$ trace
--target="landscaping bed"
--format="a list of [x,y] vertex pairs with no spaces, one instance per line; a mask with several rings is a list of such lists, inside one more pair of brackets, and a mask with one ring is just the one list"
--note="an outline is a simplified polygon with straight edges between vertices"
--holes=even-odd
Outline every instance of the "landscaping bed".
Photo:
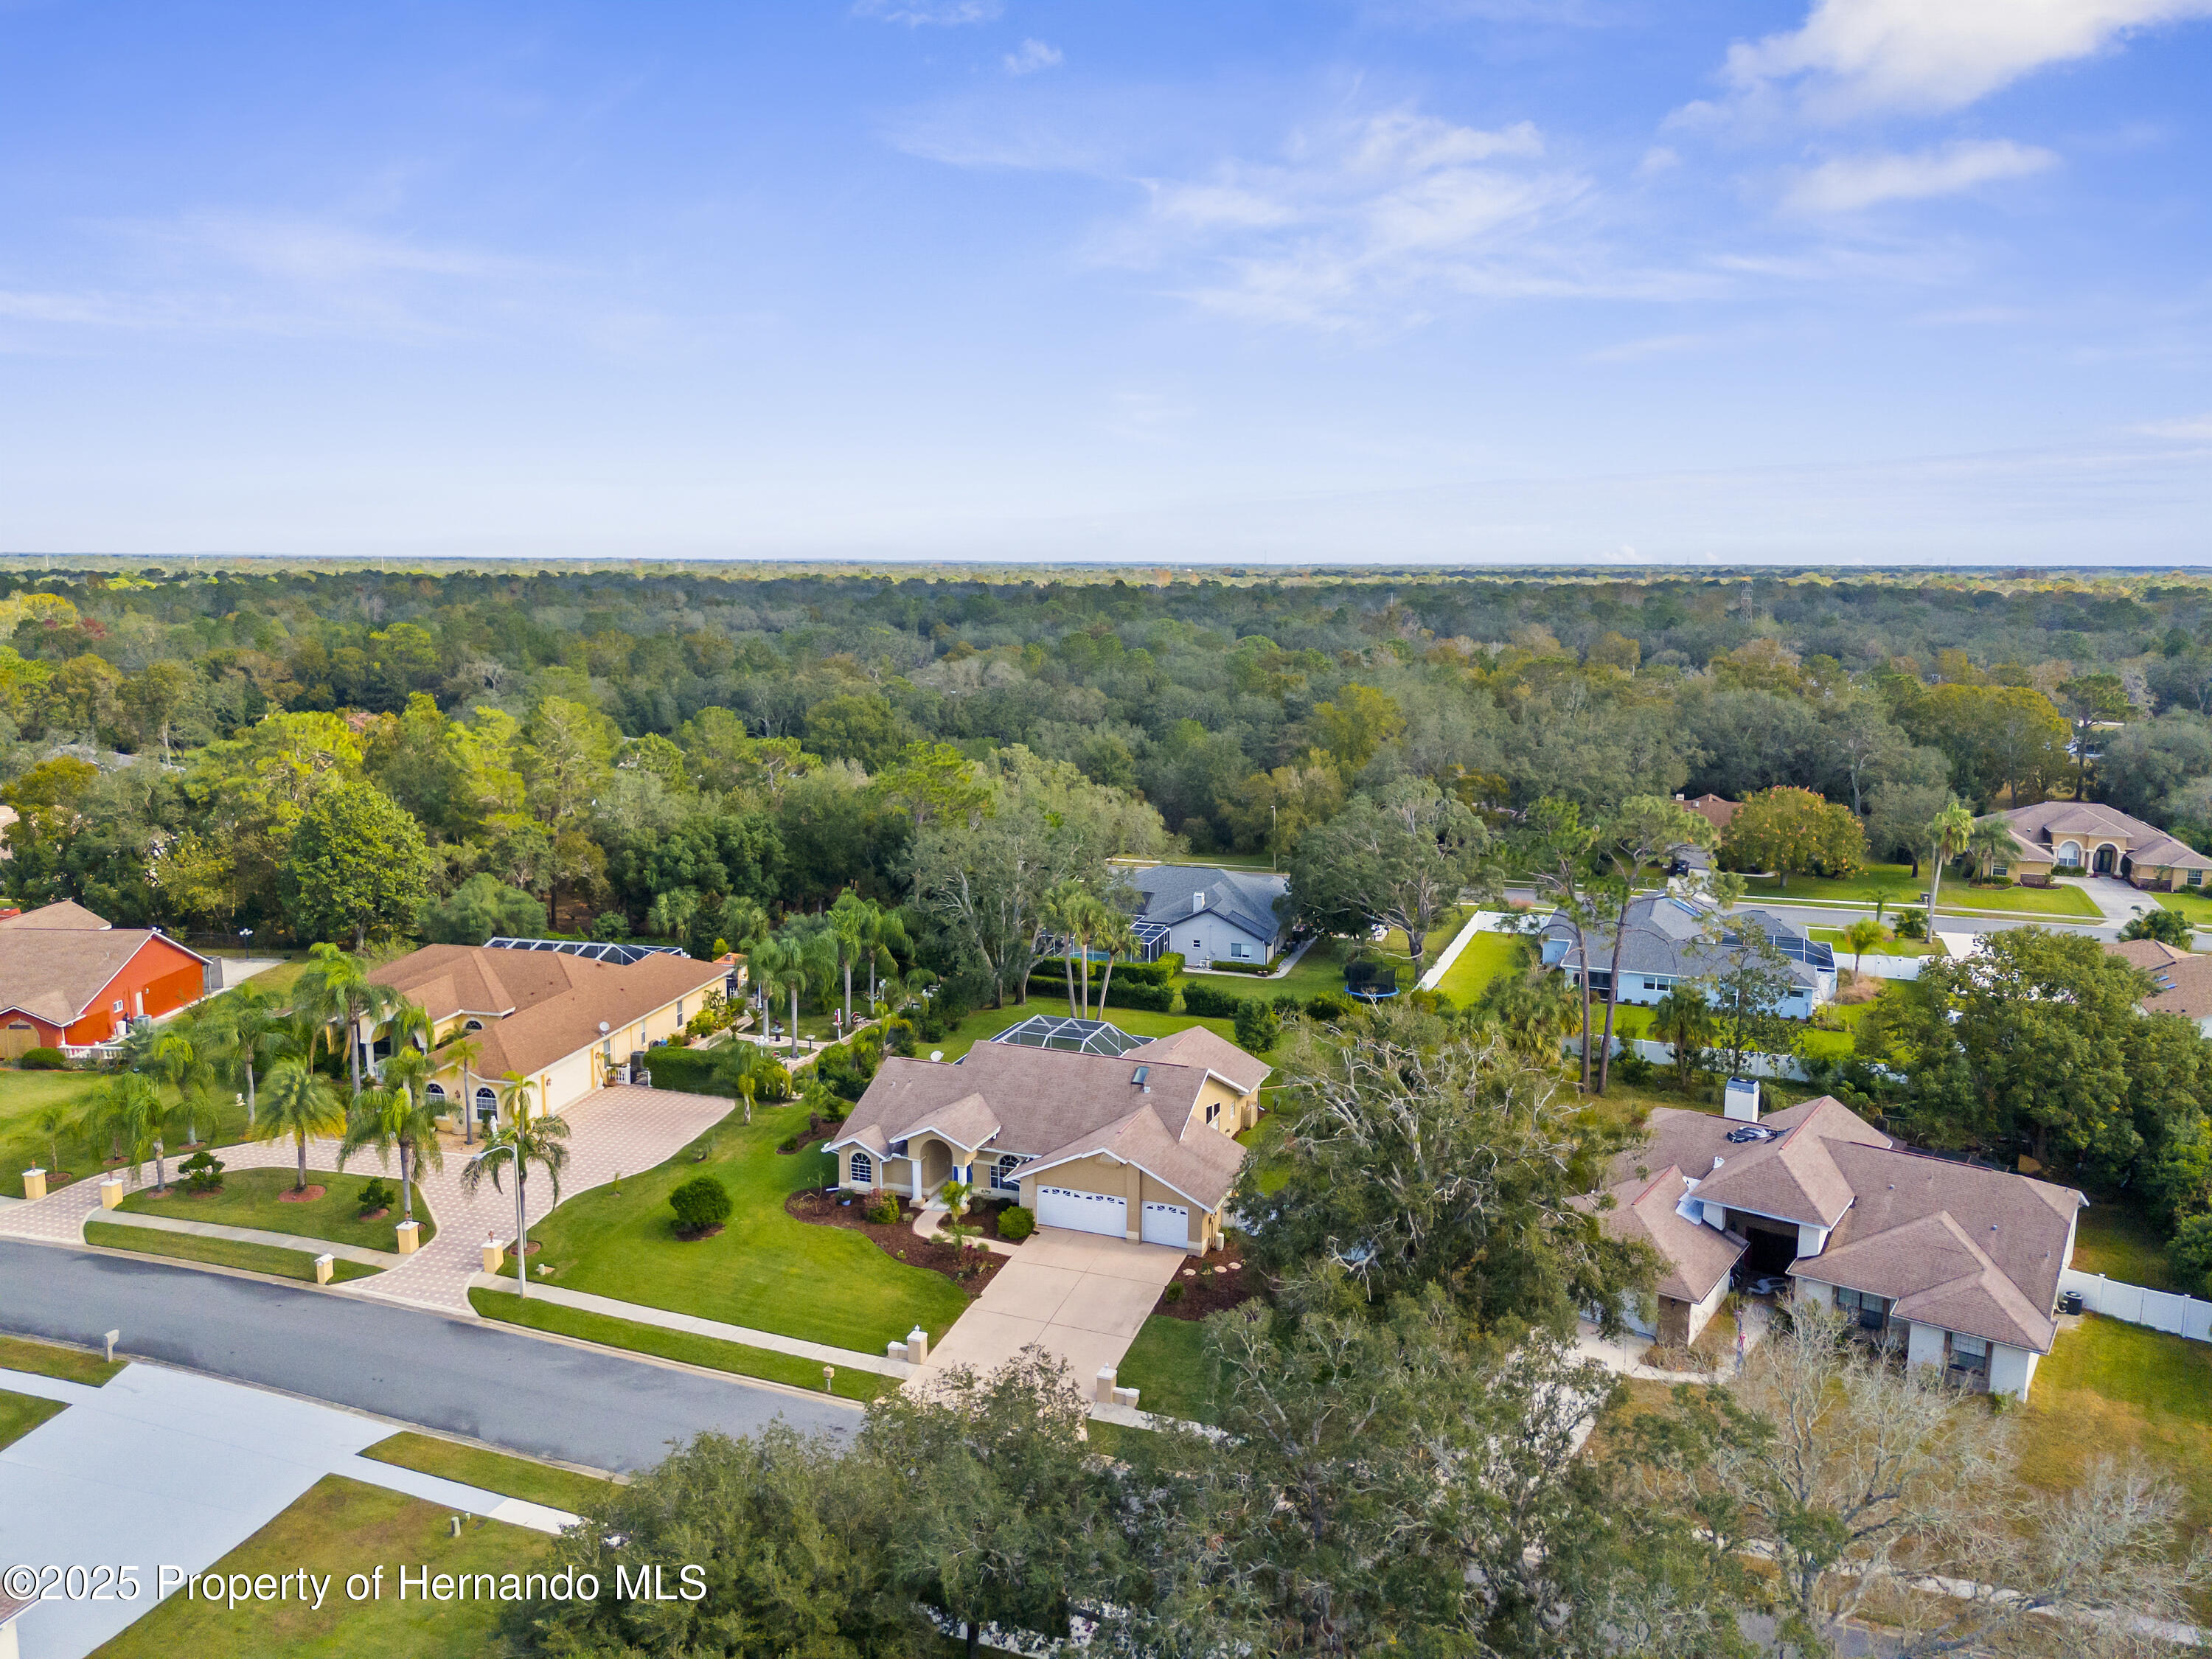
[[[1245,1267],[1241,1243],[1232,1241],[1227,1248],[1178,1270],[1177,1277],[1164,1287],[1154,1314],[1174,1319],[1200,1322],[1213,1313],[1239,1305],[1260,1292],[1260,1273]],[[1171,1300],[1169,1293],[1179,1287],[1183,1294]]]
[[[882,1251],[903,1263],[939,1273],[970,1292],[980,1292],[1007,1259],[994,1252],[921,1238],[912,1231],[912,1220],[920,1211],[909,1202],[902,1202],[900,1223],[884,1226],[865,1218],[865,1200],[855,1194],[830,1194],[816,1188],[793,1193],[785,1200],[786,1213],[811,1224],[834,1226],[866,1234]],[[996,1237],[996,1217],[994,1212],[985,1236]]]

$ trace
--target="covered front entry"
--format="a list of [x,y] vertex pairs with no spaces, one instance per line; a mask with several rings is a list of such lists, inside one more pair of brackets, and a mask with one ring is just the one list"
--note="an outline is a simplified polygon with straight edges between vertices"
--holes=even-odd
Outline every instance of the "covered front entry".
[[2094,873],[2109,875],[2115,873],[2118,858],[2118,850],[2110,843],[2105,843],[2097,848],[2094,856],[2093,866]]
[[1189,1212],[1187,1206],[1146,1201],[1143,1206],[1141,1219],[1141,1238],[1143,1243],[1188,1249],[1189,1238]]
[[1040,1185],[1036,1216],[1039,1224],[1121,1237],[1127,1237],[1127,1200],[1124,1197]]
[[941,1140],[932,1139],[924,1143],[915,1161],[919,1174],[919,1189],[915,1195],[919,1199],[933,1193],[950,1178],[952,1167],[952,1155],[950,1147]]

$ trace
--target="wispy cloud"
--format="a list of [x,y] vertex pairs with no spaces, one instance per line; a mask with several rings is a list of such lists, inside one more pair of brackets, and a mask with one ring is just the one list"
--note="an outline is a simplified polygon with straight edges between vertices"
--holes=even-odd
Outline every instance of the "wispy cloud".
[[993,21],[1004,14],[1002,0],[856,0],[853,14],[911,27],[957,27]]
[[2200,443],[2212,442],[2212,412],[2195,417],[2142,423],[2132,428],[2136,433],[2148,436]]
[[2059,158],[2050,150],[2004,140],[1964,141],[1911,153],[1881,153],[1832,158],[1796,176],[1784,197],[1785,206],[1802,213],[1824,214],[1856,211],[1887,202],[1925,199],[1957,193],[1990,182],[2025,178],[2055,167]]
[[1722,75],[1737,98],[1754,100],[1787,94],[1816,118],[1838,119],[1892,110],[1938,112],[1962,108],[2037,70],[2107,51],[2132,33],[2188,18],[2212,15],[2212,0],[1817,0],[1802,27],[1729,48]]
[[1006,54],[1002,61],[1008,74],[1018,76],[1057,66],[1063,63],[1064,56],[1060,50],[1040,40],[1031,38],[1024,40],[1014,52]]

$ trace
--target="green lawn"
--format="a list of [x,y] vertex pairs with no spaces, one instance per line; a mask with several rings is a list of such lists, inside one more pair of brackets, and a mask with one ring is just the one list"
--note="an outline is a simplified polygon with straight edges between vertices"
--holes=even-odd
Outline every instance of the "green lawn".
[[1521,936],[1484,932],[1474,935],[1440,979],[1436,989],[1462,1008],[1474,1001],[1492,981],[1511,970],[1525,942]]
[[[216,1574],[279,1575],[304,1569],[333,1580],[321,1607],[299,1601],[242,1601],[235,1609],[173,1592],[96,1652],[99,1659],[172,1659],[175,1654],[284,1655],[289,1659],[465,1659],[505,1650],[497,1633],[501,1608],[496,1601],[428,1601],[414,1591],[400,1601],[396,1574],[400,1565],[439,1574],[524,1573],[538,1569],[554,1541],[544,1534],[478,1517],[465,1523],[459,1538],[451,1536],[451,1510],[335,1475],[323,1477],[301,1497],[208,1571]],[[384,1568],[382,1596],[354,1602],[344,1593],[347,1577]]]
[[15,1337],[0,1336],[0,1368],[100,1387],[123,1369],[125,1362],[111,1362],[83,1350]]
[[2166,1259],[2164,1236],[2154,1223],[2121,1200],[2095,1200],[2078,1216],[2075,1253],[2071,1264],[2075,1270],[2160,1291],[2179,1292],[2185,1288],[2174,1281]]
[[2066,1491],[2078,1486],[2094,1460],[2139,1452],[2153,1471],[2177,1483],[2184,1498],[2183,1532],[2201,1538],[2212,1524],[2212,1346],[2091,1315],[2076,1329],[2060,1332],[2051,1353],[2039,1364],[2028,1404],[2021,1410],[2015,1448],[2015,1473],[2025,1485],[2045,1491]]
[[[314,1283],[314,1253],[97,1221],[87,1222],[83,1233],[88,1244],[191,1262],[225,1267]],[[374,1275],[381,1269],[339,1258],[333,1262],[333,1283]]]
[[[1865,954],[1869,957],[1884,956],[1906,957],[1928,956],[1936,948],[1927,941],[1899,939],[1892,937],[1869,948]],[[1843,931],[1838,928],[1814,927],[1806,930],[1811,938],[1830,944],[1834,949],[1840,964],[1848,966],[1853,954],[1844,940]]]
[[[7,1065],[0,1067],[0,1195],[22,1196],[21,1170],[30,1167],[53,1168],[56,1149],[32,1121],[41,1108],[52,1105],[73,1113],[106,1080],[98,1073],[81,1072],[25,1072]],[[64,1132],[60,1138],[61,1168],[82,1176],[95,1167],[88,1152]]]
[[2144,896],[2154,899],[2163,908],[2174,910],[2183,915],[2197,927],[2212,927],[2212,896],[2200,891],[2185,890]]
[[1146,1412],[1211,1424],[1219,1420],[1213,1379],[1205,1352],[1205,1329],[1200,1322],[1154,1315],[1147,1318],[1117,1369],[1117,1382],[1139,1389],[1139,1407]]
[[[1906,865],[1873,865],[1849,878],[1835,879],[1804,875],[1792,877],[1786,887],[1771,880],[1748,883],[1747,895],[1784,900],[1870,903],[1887,899],[1891,908],[1915,905],[1930,884],[1926,869],[1916,878]],[[2094,918],[2101,914],[2084,891],[2063,881],[2047,890],[2019,886],[1974,887],[1964,880],[1947,876],[1938,896],[1938,912],[2006,911]]]
[[515,1455],[412,1431],[402,1431],[362,1451],[363,1457],[469,1485],[510,1497],[580,1514],[611,1494],[611,1482],[580,1472]]
[[[388,1251],[396,1249],[395,1227],[400,1218],[398,1208],[375,1221],[360,1219],[358,1194],[369,1179],[380,1178],[371,1156],[369,1170],[341,1174],[309,1170],[309,1182],[326,1188],[322,1198],[299,1203],[283,1201],[279,1195],[291,1189],[297,1178],[294,1167],[226,1170],[222,1191],[205,1197],[193,1195],[174,1184],[166,1194],[143,1188],[125,1198],[120,1207],[126,1212],[261,1230]],[[428,1244],[436,1233],[434,1224],[416,1188],[415,1212],[421,1227],[420,1243]],[[396,1192],[397,1176],[383,1177]]]
[[0,1449],[4,1449],[66,1408],[64,1403],[0,1389]]
[[[621,1319],[509,1293],[475,1288],[469,1292],[471,1304],[484,1317],[714,1370],[773,1381],[810,1390],[822,1389],[822,1364],[772,1350]],[[866,1402],[893,1390],[898,1384],[893,1377],[851,1367],[838,1367],[830,1390],[838,1396]]]
[[[560,1285],[878,1355],[917,1324],[939,1337],[969,1301],[969,1294],[940,1275],[894,1261],[860,1232],[801,1223],[786,1214],[782,1201],[792,1192],[829,1181],[835,1162],[817,1150],[787,1158],[775,1152],[775,1144],[806,1122],[803,1107],[787,1105],[761,1109],[749,1127],[735,1111],[708,1133],[714,1150],[706,1162],[694,1162],[689,1147],[659,1167],[570,1198],[532,1232],[543,1246],[536,1262],[554,1267]],[[677,1239],[666,1197],[675,1186],[702,1173],[719,1178],[734,1200],[734,1213],[721,1234],[692,1243]]]

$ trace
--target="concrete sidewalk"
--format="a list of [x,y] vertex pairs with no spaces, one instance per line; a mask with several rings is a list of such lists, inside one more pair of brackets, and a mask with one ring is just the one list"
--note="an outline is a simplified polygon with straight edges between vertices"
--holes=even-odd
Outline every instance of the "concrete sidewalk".
[[339,1259],[380,1268],[397,1267],[409,1258],[397,1253],[269,1231],[143,1214],[118,1209],[88,1214],[86,1219],[132,1227],[278,1248],[313,1255],[328,1253]]
[[552,1533],[574,1522],[574,1516],[358,1456],[400,1427],[379,1419],[166,1367],[134,1363],[100,1388],[0,1370],[0,1388],[64,1402],[66,1410],[0,1452],[0,1564],[137,1565],[143,1593],[135,1601],[45,1601],[23,1612],[17,1624],[23,1659],[82,1659],[153,1606],[160,1566],[204,1572],[331,1473],[408,1493],[444,1506]]

